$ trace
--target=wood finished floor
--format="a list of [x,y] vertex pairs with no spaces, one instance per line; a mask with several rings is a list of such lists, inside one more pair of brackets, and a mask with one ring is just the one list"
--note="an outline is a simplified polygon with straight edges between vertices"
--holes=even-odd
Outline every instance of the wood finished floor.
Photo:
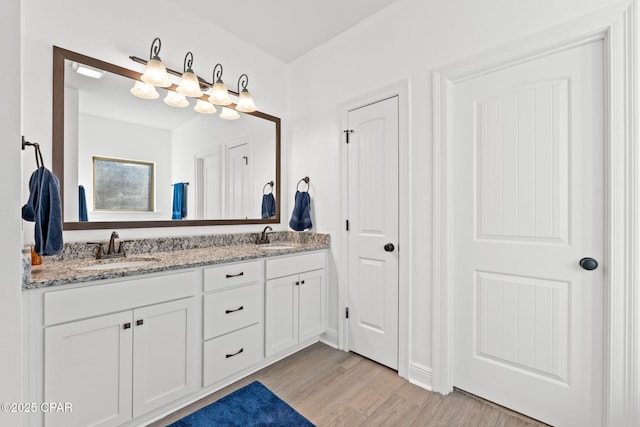
[[476,426],[515,427],[534,426],[538,427],[546,425],[490,403],[456,391],[446,396],[430,392],[409,383],[394,371],[353,353],[339,351],[323,344],[318,343],[255,373],[172,414],[149,426],[156,427],[165,426],[193,412],[254,381],[258,380],[317,426]]

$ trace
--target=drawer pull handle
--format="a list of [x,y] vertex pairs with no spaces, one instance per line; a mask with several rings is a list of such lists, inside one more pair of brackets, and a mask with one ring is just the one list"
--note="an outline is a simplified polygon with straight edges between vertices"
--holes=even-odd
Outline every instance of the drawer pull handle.
[[232,274],[226,274],[226,278],[230,278],[239,277],[244,275],[244,272],[239,272],[241,273],[230,275]]
[[236,353],[231,354],[227,354],[226,353],[225,358],[230,358],[235,356],[241,353],[243,353],[244,349],[242,347],[241,349],[236,352]]
[[128,322],[123,325],[123,329],[129,329],[131,328],[131,324],[132,323]]
[[144,320],[142,319],[138,319],[140,320],[136,320],[136,325],[139,326],[144,324]]
[[241,306],[239,308],[231,310],[225,310],[225,313],[228,314],[243,310],[244,308],[245,307]]

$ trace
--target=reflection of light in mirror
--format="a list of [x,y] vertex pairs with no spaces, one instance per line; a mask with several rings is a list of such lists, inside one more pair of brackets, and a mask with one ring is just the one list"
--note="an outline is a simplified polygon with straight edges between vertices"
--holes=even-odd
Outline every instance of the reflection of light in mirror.
[[135,96],[144,99],[158,99],[159,95],[154,86],[140,81],[136,81],[135,86],[129,90]]
[[220,116],[220,118],[227,120],[235,120],[240,118],[240,117],[237,111],[226,107],[223,107]]
[[185,97],[185,96],[176,92],[171,91],[167,91],[167,95],[164,99],[164,102],[168,105],[175,107],[185,107],[189,105],[189,103]]
[[217,112],[217,111],[213,105],[209,102],[199,99],[197,101],[196,107],[195,105],[194,110],[200,113],[207,114],[213,114]]

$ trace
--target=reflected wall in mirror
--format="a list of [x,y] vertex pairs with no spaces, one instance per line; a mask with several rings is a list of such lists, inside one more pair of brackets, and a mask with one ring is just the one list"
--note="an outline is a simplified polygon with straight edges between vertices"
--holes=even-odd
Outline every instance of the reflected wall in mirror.
[[[222,120],[218,114],[202,114],[193,110],[196,100],[191,98],[189,108],[170,107],[163,102],[166,90],[157,88],[160,98],[143,100],[129,93],[140,73],[54,46],[53,51],[53,171],[60,180],[63,197],[64,230],[85,229],[278,223],[280,219],[280,119],[262,112],[240,113],[240,120]],[[130,211],[106,210],[95,207],[93,157],[120,159],[154,165],[153,199],[155,203],[152,211]],[[174,200],[174,183],[186,183],[186,217],[182,221],[171,220]],[[265,184],[273,180],[275,185],[272,190],[276,200],[276,214],[269,218],[262,218],[262,201]],[[79,223],[79,199],[78,188],[84,186],[88,221]],[[81,64],[101,73],[101,78],[93,78],[75,72]]]

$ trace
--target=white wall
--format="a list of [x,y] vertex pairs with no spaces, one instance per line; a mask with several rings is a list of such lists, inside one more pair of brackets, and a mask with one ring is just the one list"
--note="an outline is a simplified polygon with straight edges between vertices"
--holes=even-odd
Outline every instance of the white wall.
[[[21,239],[20,234],[20,208],[23,203],[20,192],[21,172],[20,128],[21,122],[20,108],[21,74],[20,44],[17,39],[21,31],[20,0],[6,0],[3,4],[0,21],[0,56],[7,66],[3,73],[4,80],[10,82],[3,90],[3,100],[0,104],[0,137],[2,141],[2,154],[0,158],[0,168],[3,180],[3,207],[0,211],[0,233],[2,240],[0,247],[0,270],[2,277],[0,284],[0,376],[0,402],[22,402],[21,311],[20,260]],[[20,426],[20,415],[0,412],[0,426]],[[33,159],[33,148],[23,153]]]
[[[161,59],[171,68],[181,69],[185,53],[192,50],[194,56],[194,71],[210,81],[214,65],[219,62],[224,66],[223,80],[233,89],[240,74],[247,73],[251,80],[251,92],[262,111],[283,118],[285,112],[287,68],[285,64],[224,31],[205,22],[199,17],[185,12],[166,0],[142,0],[138,1],[114,0],[107,2],[85,2],[74,0],[23,0],[24,13],[24,80],[29,82],[24,88],[23,102],[24,132],[31,140],[41,142],[46,164],[51,165],[51,130],[52,44],[138,71],[143,67],[129,60],[130,54],[147,58],[151,41],[157,36],[162,39]],[[121,238],[127,238],[247,231],[260,231],[254,226],[221,227],[188,227],[120,230]],[[104,239],[108,238],[108,230],[89,231],[64,231],[65,241]],[[29,175],[35,167],[33,157],[24,157],[23,198],[28,196],[26,185]]]
[[[403,251],[402,256],[410,256],[410,289],[411,307],[410,360],[413,365],[427,371],[431,365],[431,267],[432,177],[431,70],[451,62],[504,44],[618,2],[614,0],[538,0],[534,1],[488,0],[481,1],[459,0],[428,2],[421,0],[400,0],[290,64],[289,111],[289,140],[293,142],[288,146],[289,182],[309,174],[313,184],[317,231],[330,233],[332,237],[333,270],[329,283],[335,285],[345,272],[340,271],[339,260],[344,256],[339,249],[346,234],[343,229],[344,219],[337,203],[341,188],[339,169],[340,145],[343,137],[339,124],[338,106],[399,81],[408,81],[409,91],[409,187],[400,191],[408,191],[411,204],[409,223],[412,245],[409,251]],[[337,306],[338,289],[330,289],[330,306]],[[337,313],[329,319],[330,328],[337,329]]]

